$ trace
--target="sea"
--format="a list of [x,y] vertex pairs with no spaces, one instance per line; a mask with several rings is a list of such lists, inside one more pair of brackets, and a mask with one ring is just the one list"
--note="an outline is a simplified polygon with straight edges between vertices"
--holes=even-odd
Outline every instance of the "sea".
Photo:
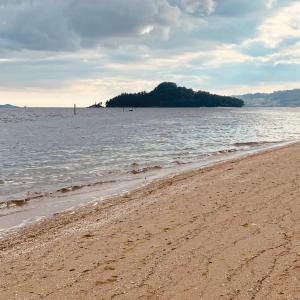
[[0,236],[24,226],[67,210],[74,210],[89,203],[96,203],[106,198],[136,189],[156,180],[182,172],[209,165],[222,161],[295,142],[300,140],[300,108],[149,108],[127,109],[112,108],[102,109],[77,109],[76,116],[71,108],[19,108],[19,109],[0,109]]

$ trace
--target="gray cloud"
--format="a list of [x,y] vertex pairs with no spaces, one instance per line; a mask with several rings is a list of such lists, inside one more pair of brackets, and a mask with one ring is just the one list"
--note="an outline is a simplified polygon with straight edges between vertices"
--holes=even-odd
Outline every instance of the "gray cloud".
[[0,48],[4,49],[23,50],[21,49],[40,50],[65,50],[77,48],[78,41],[75,34],[68,26],[64,17],[64,12],[66,5],[58,1],[34,1],[17,1],[7,4],[3,3],[0,7],[0,17],[1,21],[0,26]]
[[68,51],[108,44],[117,36],[123,43],[125,39],[138,38],[144,40],[153,36],[160,38],[166,38],[172,28],[195,21],[195,16],[211,13],[214,7],[213,0],[142,0],[109,0],[90,0],[86,1],[76,0],[37,0],[5,1],[1,0],[0,5],[0,49],[24,49],[37,50]]
[[170,3],[180,7],[180,9],[187,13],[195,15],[205,15],[209,14],[213,12],[215,8],[215,4],[214,0],[201,0],[203,1],[195,0],[169,0]]

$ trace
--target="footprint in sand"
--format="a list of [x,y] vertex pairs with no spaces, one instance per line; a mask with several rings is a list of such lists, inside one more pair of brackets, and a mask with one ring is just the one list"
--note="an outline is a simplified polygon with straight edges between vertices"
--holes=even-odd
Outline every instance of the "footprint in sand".
[[100,280],[96,281],[96,285],[102,285],[112,283],[117,281],[118,280],[118,276],[116,275],[114,276],[112,276],[112,277],[105,280]]
[[105,266],[104,269],[106,271],[110,271],[115,270],[115,267],[111,266]]

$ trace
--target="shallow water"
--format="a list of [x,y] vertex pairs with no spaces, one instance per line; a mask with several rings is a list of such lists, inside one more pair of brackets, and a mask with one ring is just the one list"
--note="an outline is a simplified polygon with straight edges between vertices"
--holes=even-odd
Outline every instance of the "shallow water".
[[150,180],[182,170],[244,153],[248,151],[259,150],[285,142],[298,141],[300,134],[300,108],[250,108],[234,109],[222,108],[160,109],[156,108],[136,109],[132,112],[120,109],[78,109],[76,117],[73,113],[73,109],[30,109],[0,110],[0,230],[21,225],[51,214],[144,184]]

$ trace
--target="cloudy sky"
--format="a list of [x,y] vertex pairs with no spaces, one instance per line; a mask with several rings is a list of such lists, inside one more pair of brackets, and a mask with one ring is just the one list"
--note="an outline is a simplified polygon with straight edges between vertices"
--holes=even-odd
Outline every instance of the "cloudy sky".
[[88,0],[0,0],[0,103],[11,103],[30,106],[71,106],[74,102],[83,107],[97,101],[103,101],[124,91],[130,92],[151,89],[161,81],[173,81],[184,86],[228,95],[241,93],[296,88],[300,88],[300,0]]

